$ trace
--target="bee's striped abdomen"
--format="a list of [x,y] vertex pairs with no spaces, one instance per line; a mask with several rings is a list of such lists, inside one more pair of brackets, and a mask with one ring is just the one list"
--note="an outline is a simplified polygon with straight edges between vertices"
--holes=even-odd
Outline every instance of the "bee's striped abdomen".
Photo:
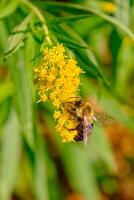
[[[75,137],[74,139],[76,142],[81,141],[83,141],[83,123],[81,123],[77,126],[76,130],[77,128],[78,133]],[[88,134],[90,134],[92,130],[93,126],[93,124],[89,124],[89,130]]]

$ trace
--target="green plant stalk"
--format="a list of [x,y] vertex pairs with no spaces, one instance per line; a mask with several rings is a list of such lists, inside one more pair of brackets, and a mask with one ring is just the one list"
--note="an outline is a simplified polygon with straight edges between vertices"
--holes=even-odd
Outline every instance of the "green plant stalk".
[[27,0],[21,0],[23,4],[24,3],[27,7],[29,7],[30,10],[34,13],[35,13],[39,20],[42,22],[43,26],[42,26],[44,30],[46,38],[47,43],[50,45],[52,44],[51,40],[49,36],[49,32],[48,28],[46,24],[46,21],[44,17],[41,13],[40,10],[29,1]]

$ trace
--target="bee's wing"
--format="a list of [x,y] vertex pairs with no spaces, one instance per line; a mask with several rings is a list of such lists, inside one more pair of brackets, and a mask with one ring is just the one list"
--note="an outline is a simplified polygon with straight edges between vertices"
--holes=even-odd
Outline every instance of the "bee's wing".
[[114,119],[109,115],[105,113],[101,112],[98,112],[94,111],[94,120],[100,123],[102,125],[106,125],[104,126],[109,125],[113,123],[114,123]]
[[84,116],[83,121],[83,140],[85,144],[85,146],[86,144],[87,146],[88,138],[92,130],[92,125],[88,122],[87,117],[88,116]]

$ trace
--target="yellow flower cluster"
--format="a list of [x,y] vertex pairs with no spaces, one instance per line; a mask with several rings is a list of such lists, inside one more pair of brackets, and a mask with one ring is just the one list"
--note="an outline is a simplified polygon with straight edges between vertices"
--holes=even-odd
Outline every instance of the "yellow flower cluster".
[[56,110],[54,114],[54,117],[57,121],[57,130],[60,134],[64,142],[65,141],[73,141],[74,136],[77,134],[77,131],[71,131],[68,129],[72,129],[76,127],[76,122],[74,118],[72,118],[71,114],[63,107],[63,103],[64,103],[77,96],[77,91],[80,84],[80,73],[82,73],[82,70],[77,66],[77,62],[73,58],[68,55],[67,54],[62,44],[57,44],[59,45],[49,48],[45,48],[43,51],[43,57],[41,65],[34,69],[35,82],[36,82],[39,92],[40,101],[45,102],[49,99],[50,99]]

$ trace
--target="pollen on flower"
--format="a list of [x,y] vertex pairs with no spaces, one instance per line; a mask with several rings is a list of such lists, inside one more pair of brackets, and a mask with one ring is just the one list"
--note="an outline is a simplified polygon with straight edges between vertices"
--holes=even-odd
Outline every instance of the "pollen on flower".
[[72,130],[76,127],[76,123],[75,119],[72,119],[70,114],[64,109],[63,104],[65,102],[77,96],[77,92],[80,84],[80,74],[83,73],[83,72],[79,66],[78,67],[77,62],[75,59],[68,55],[63,45],[61,44],[57,44],[59,45],[49,48],[48,47],[43,50],[43,58],[41,63],[38,67],[34,68],[34,75],[35,83],[37,86],[39,92],[38,92],[40,100],[39,101],[45,102],[49,99],[52,103],[56,111],[54,113],[54,117],[57,122],[56,130],[59,132],[61,136],[63,141],[74,141],[74,138],[78,131]]

